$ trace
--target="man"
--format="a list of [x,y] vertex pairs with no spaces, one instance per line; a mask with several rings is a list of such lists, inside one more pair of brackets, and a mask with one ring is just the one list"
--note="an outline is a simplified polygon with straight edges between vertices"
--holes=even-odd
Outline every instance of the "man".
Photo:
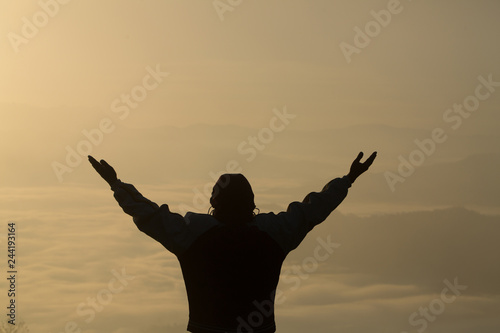
[[282,263],[289,252],[296,248],[311,229],[325,220],[347,195],[348,189],[355,180],[370,167],[376,156],[375,151],[364,163],[360,162],[363,155],[361,151],[352,164],[348,175],[333,180],[326,184],[322,191],[309,193],[302,202],[291,202],[286,212],[255,214],[254,194],[248,180],[242,174],[226,174],[221,176],[214,186],[210,200],[213,210],[210,214],[187,213],[184,217],[170,211],[167,204],[160,206],[142,196],[132,185],[121,182],[113,168],[104,160],[98,161],[89,155],[89,161],[95,169],[110,185],[116,199],[124,212],[132,216],[138,229],[155,239],[178,258],[184,278],[189,304],[189,320],[187,330],[194,333],[240,333],[244,332],[271,333],[276,331],[274,316],[274,298]]

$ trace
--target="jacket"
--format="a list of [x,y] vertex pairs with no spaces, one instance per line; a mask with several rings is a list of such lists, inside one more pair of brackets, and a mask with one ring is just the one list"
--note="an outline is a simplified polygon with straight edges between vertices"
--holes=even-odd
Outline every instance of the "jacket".
[[264,333],[275,333],[274,299],[282,264],[288,253],[296,248],[314,227],[325,220],[330,214],[345,198],[351,183],[348,175],[328,182],[321,191],[309,193],[302,202],[291,202],[286,211],[276,214],[271,212],[255,215],[252,221],[244,226],[236,227],[228,226],[220,222],[211,215],[188,212],[183,216],[171,211],[166,203],[160,206],[146,198],[132,185],[117,180],[111,186],[115,198],[124,212],[131,216],[138,229],[157,241],[178,258],[185,283],[189,307],[189,320],[187,330],[196,333],[239,333],[243,332]]

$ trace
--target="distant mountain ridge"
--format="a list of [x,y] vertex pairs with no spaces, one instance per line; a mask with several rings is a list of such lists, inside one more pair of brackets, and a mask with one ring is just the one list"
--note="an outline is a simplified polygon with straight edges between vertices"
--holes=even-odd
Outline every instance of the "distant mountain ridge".
[[[148,128],[132,128],[115,121],[115,130],[104,135],[98,145],[90,145],[92,156],[108,160],[125,180],[136,183],[160,184],[165,183],[204,183],[213,181],[209,174],[224,172],[229,162],[236,161],[244,174],[253,179],[277,179],[298,187],[289,193],[303,197],[303,184],[318,187],[329,179],[346,174],[352,161],[360,150],[368,154],[374,150],[378,150],[378,157],[368,174],[363,176],[353,187],[349,202],[354,204],[407,205],[434,207],[468,205],[498,208],[500,178],[495,176],[500,164],[500,146],[493,144],[500,137],[488,135],[462,135],[459,131],[450,134],[447,141],[436,146],[435,150],[404,182],[395,184],[395,192],[391,191],[385,176],[387,172],[397,173],[401,158],[407,159],[417,147],[413,140],[424,140],[429,134],[429,130],[392,127],[384,124],[360,125],[336,129],[298,130],[292,127],[273,133],[272,140],[261,141],[258,136],[262,129],[224,124],[218,125],[197,124],[185,127],[167,126],[152,126]],[[53,168],[53,162],[65,164],[69,149],[76,151],[79,143],[89,140],[81,131],[92,131],[99,123],[99,116],[108,117],[94,109],[95,121],[73,122],[70,127],[80,129],[76,131],[63,126],[64,132],[51,132],[36,125],[36,118],[22,122],[26,114],[12,114],[17,120],[6,131],[10,139],[0,142],[4,160],[0,166],[2,175],[0,181],[3,186],[60,186]],[[63,175],[64,183],[97,183],[101,181],[88,164],[85,151],[81,156],[81,162]],[[258,150],[249,140],[255,137],[263,148]],[[9,142],[17,143],[16,149],[12,149]],[[22,125],[27,129],[23,132],[16,127]]]

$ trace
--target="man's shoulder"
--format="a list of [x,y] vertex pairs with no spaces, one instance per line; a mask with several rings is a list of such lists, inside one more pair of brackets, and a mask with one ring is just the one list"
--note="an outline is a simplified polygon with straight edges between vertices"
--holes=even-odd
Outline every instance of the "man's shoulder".
[[190,231],[197,233],[203,232],[208,230],[214,226],[218,225],[221,223],[211,215],[192,212],[186,212],[184,219]]

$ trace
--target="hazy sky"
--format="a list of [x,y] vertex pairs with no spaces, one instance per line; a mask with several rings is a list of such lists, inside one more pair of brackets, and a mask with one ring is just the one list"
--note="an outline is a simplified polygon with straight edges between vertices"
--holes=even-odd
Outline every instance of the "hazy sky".
[[[108,187],[85,160],[88,153],[111,162],[124,182],[133,183],[147,197],[158,203],[168,203],[173,210],[206,212],[209,206],[207,196],[216,176],[233,164],[250,179],[260,211],[279,211],[334,178],[345,175],[358,152],[380,152],[372,168],[355,183],[344,203],[286,260],[280,285],[288,300],[277,306],[278,332],[441,332],[498,332],[500,303],[499,268],[489,266],[498,261],[499,245],[494,240],[500,221],[500,179],[495,175],[500,166],[500,89],[499,2],[492,0],[403,1],[251,0],[180,1],[166,0],[95,1],[61,0],[22,1],[4,0],[0,16],[0,150],[0,215],[4,224],[0,241],[5,244],[8,221],[18,223],[18,321],[24,321],[31,332],[64,332],[67,322],[75,322],[82,333],[184,332],[188,313],[184,285],[176,258],[137,230],[130,217],[121,212]],[[319,237],[329,237],[342,246],[307,276],[285,273],[310,258]],[[455,279],[468,288],[432,320],[410,316],[419,309],[439,302],[440,292]],[[85,302],[107,288],[109,281],[123,269],[134,278],[93,316]],[[5,280],[0,284],[3,304],[7,303]]]

